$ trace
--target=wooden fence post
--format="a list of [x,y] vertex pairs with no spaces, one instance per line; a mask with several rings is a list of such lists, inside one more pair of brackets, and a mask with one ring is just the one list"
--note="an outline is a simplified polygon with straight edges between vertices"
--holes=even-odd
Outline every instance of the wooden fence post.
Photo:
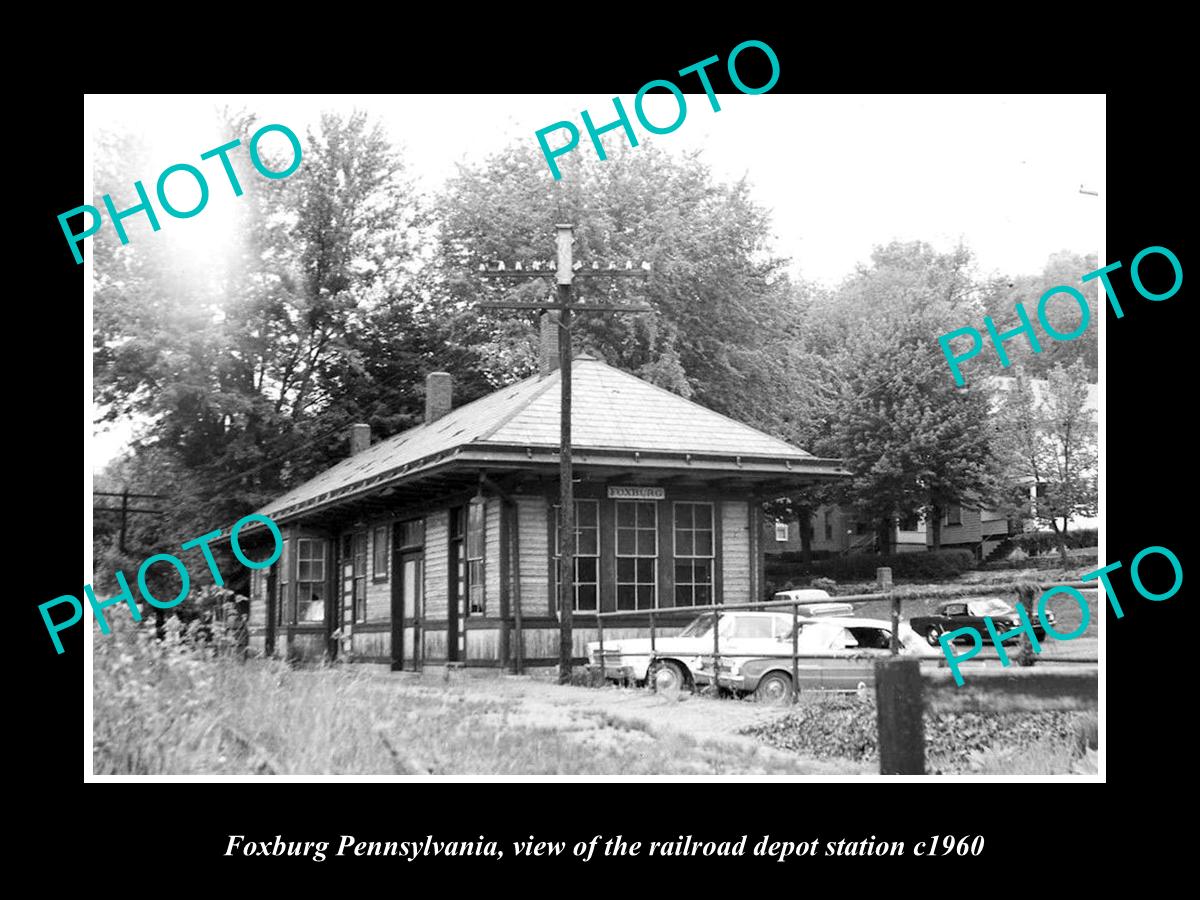
[[876,571],[878,585],[889,597],[891,609],[891,628],[890,651],[894,654],[899,654],[900,644],[898,634],[900,615],[900,602],[893,592],[892,571],[891,567],[878,567]]
[[875,661],[875,673],[880,774],[925,774],[925,750],[923,712],[924,708],[922,678],[918,660],[898,657],[889,657]]
[[[1022,581],[1016,584],[1017,600],[1018,604],[1023,607],[1030,622],[1033,622],[1036,614],[1035,605],[1038,596],[1039,586],[1036,582]],[[1017,659],[1017,666],[1034,666],[1036,659],[1036,655],[1033,649],[1028,633],[1022,632],[1020,650]]]

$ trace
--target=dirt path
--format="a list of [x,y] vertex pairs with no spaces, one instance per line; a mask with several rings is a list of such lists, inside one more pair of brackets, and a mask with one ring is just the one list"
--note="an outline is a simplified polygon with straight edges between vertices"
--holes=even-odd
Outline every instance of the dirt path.
[[808,774],[853,774],[857,765],[843,760],[826,762],[774,749],[737,731],[786,714],[787,710],[765,707],[756,703],[684,694],[670,697],[643,689],[611,687],[599,688],[560,685],[538,677],[505,675],[484,677],[455,672],[446,684],[441,675],[409,676],[405,682],[423,691],[450,690],[470,700],[499,702],[503,706],[490,716],[518,728],[550,728],[577,741],[598,747],[619,745],[626,749],[645,741],[688,741],[703,745],[719,745],[746,755],[783,761]]

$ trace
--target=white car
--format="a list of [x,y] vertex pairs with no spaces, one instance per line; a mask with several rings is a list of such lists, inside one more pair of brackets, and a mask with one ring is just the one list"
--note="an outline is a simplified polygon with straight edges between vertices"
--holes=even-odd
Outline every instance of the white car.
[[[656,636],[653,653],[649,637],[604,641],[603,668],[606,678],[622,681],[644,682],[653,690],[692,690],[700,654],[712,655],[714,618],[719,620],[718,642],[720,651],[735,653],[765,653],[792,629],[792,614],[788,611],[751,612],[732,611],[701,614],[674,637]],[[588,667],[592,670],[601,670],[600,642],[587,643]]]
[[[793,684],[792,641],[790,630],[757,658],[721,657],[719,667],[715,667],[711,651],[700,659],[695,674],[699,684],[710,684],[714,681],[738,694],[753,693],[760,702],[771,704],[789,703],[795,692],[822,691],[853,691],[873,686],[875,659],[890,657],[891,623],[885,620],[855,617],[830,617],[801,620],[796,649],[800,657],[794,668],[799,683]],[[900,655],[918,658],[933,666],[942,654],[930,646],[906,624],[901,623],[899,629]]]

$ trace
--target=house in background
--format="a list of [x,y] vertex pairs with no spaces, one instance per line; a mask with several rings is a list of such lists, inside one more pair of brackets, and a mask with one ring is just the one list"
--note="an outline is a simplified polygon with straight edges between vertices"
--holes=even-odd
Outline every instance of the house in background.
[[[1035,520],[1022,523],[997,510],[953,504],[942,515],[941,544],[944,549],[969,549],[981,560],[985,560],[999,548],[1010,535],[1039,528]],[[812,550],[819,555],[834,555],[859,552],[874,552],[877,543],[873,524],[856,515],[852,509],[832,505],[819,508],[812,518]],[[913,516],[896,523],[892,530],[891,550],[898,553],[924,551],[932,548],[932,534],[922,516]],[[767,555],[801,551],[799,522],[793,520],[788,522],[769,522],[764,525],[762,537]],[[1099,517],[1079,517],[1071,519],[1070,530],[1098,529]],[[997,392],[1010,390],[1016,379],[1008,376],[994,376],[988,381]],[[1087,404],[1090,409],[1098,411],[1098,385],[1089,385]],[[1028,480],[1029,495],[1034,504],[1046,485],[1038,485],[1031,476]],[[1033,389],[1039,400],[1047,388],[1047,381],[1034,378]]]
[[[372,446],[367,426],[352,426],[352,456],[258,510],[278,524],[285,542],[281,558],[273,567],[253,573],[250,596],[250,645],[263,653],[299,659],[337,658],[390,664],[396,670],[450,662],[484,666],[550,665],[558,660],[557,522],[560,410],[557,327],[542,323],[541,373],[455,409],[449,374],[428,375],[425,423]],[[845,476],[837,460],[822,459],[592,358],[576,356],[572,368],[576,534],[573,656],[582,662],[586,641],[596,639],[594,612],[661,610],[657,625],[685,623],[698,605],[758,600],[763,589],[762,501],[796,487]],[[606,638],[648,635],[646,616],[605,620]]]

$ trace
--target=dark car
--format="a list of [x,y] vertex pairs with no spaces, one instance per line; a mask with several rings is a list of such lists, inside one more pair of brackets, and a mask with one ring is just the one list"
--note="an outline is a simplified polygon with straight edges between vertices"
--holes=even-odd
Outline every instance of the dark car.
[[[999,633],[1021,627],[1021,621],[1012,605],[996,597],[983,599],[961,600],[943,603],[936,615],[914,617],[909,621],[912,630],[925,638],[931,646],[939,646],[941,635],[958,629],[968,627],[974,628],[986,639],[988,632],[983,619],[988,616]],[[1034,618],[1033,623],[1034,634],[1039,641],[1045,638],[1045,632],[1041,622]],[[1046,622],[1053,625],[1054,621],[1053,613],[1048,610],[1044,613]],[[956,642],[970,642],[972,638],[968,635],[955,638]],[[1005,639],[1006,641],[1019,640],[1020,634],[1015,634]]]

